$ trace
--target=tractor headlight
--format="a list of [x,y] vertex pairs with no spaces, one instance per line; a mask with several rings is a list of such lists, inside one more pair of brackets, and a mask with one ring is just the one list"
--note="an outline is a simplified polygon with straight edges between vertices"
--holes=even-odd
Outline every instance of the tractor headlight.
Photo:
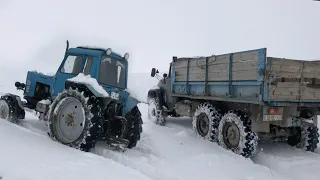
[[125,53],[124,57],[127,61],[129,58],[129,53]]
[[106,52],[107,55],[110,55],[112,53],[112,49],[110,48],[108,48]]

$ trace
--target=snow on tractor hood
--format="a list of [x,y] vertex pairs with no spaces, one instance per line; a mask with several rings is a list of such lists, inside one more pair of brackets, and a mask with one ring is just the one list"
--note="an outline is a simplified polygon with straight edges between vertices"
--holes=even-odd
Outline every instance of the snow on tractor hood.
[[91,75],[84,75],[83,73],[79,73],[77,76],[69,79],[67,80],[73,82],[86,84],[91,86],[94,90],[100,94],[105,97],[109,97],[109,95],[104,89],[101,85],[100,86],[96,79],[91,77]]
[[46,73],[39,72],[35,70],[33,71],[28,71],[30,72],[38,74],[42,76],[42,77],[46,77],[51,78],[56,74],[54,73],[50,73],[44,74]]

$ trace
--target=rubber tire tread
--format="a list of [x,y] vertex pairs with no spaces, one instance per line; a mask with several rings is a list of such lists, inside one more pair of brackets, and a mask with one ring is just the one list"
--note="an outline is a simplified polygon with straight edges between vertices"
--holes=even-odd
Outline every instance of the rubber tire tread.
[[136,146],[141,137],[141,134],[143,130],[142,127],[143,122],[141,117],[141,113],[138,107],[136,105],[132,110],[125,115],[125,117],[127,120],[127,132],[125,136],[125,138],[129,140],[128,148],[130,149]]
[[82,151],[89,152],[93,148],[94,148],[99,136],[101,129],[100,123],[102,118],[102,104],[96,97],[89,93],[85,93],[78,89],[74,89],[70,88],[67,90],[65,90],[57,96],[51,105],[48,114],[48,118],[47,123],[48,121],[49,136],[54,140],[59,142],[63,144],[57,137],[54,132],[53,122],[58,113],[54,114],[54,112],[57,107],[62,100],[67,97],[74,97],[78,99],[81,103],[85,111],[85,126],[83,131],[79,138],[71,143],[65,144],[71,147],[78,149]]
[[251,128],[251,121],[250,116],[252,115],[247,112],[240,110],[232,110],[227,113],[228,114],[234,114],[240,118],[243,128],[244,129],[241,129],[238,127],[241,133],[242,130],[246,135],[244,136],[245,142],[241,145],[243,145],[243,148],[239,149],[230,149],[234,152],[241,155],[246,158],[250,158],[252,155],[256,153],[256,150],[258,142],[258,138],[257,134],[252,131]]
[[2,100],[4,100],[7,104],[9,108],[9,113],[8,118],[7,120],[12,123],[19,124],[20,122],[18,116],[18,110],[16,106],[14,101],[11,96],[4,96],[0,98]]
[[306,151],[309,151],[314,152],[316,148],[317,150],[317,144],[319,143],[319,139],[318,126],[317,128],[315,125],[311,126],[310,126],[306,128],[307,136],[308,137],[307,144],[305,148]]
[[[221,119],[221,115],[220,110],[216,108],[211,104],[207,102],[206,102],[199,104],[194,115],[192,123],[193,125],[193,129],[198,137],[203,138],[212,142],[218,142],[218,131],[219,123]],[[211,122],[211,131],[207,133],[210,133],[204,137],[203,137],[198,133],[196,125],[198,120],[196,114],[200,115],[201,113],[205,113]],[[209,110],[207,111],[202,111],[203,109],[202,108]]]

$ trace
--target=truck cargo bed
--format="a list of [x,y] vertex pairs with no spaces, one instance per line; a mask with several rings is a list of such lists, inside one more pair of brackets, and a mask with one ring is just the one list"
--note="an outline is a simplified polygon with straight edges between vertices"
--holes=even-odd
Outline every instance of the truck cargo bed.
[[172,91],[173,96],[225,101],[244,102],[258,104],[262,104],[267,103],[275,105],[286,105],[312,103],[320,102],[320,69],[320,61],[311,61],[295,60],[267,57],[265,48],[253,50],[219,55],[208,57],[186,58],[174,58],[171,69]]

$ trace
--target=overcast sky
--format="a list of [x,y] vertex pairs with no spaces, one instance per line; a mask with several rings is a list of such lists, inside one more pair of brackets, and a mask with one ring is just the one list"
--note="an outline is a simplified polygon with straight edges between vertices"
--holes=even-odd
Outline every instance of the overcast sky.
[[78,0],[22,0],[18,1],[10,0],[0,0],[0,40],[1,68],[15,67],[23,72],[36,69],[43,72],[55,72],[62,59],[67,38],[72,46],[87,45],[110,47],[121,54],[129,52],[131,56],[129,60],[131,72],[150,72],[152,67],[157,67],[161,71],[168,71],[168,63],[172,60],[172,56],[202,56],[267,47],[269,56],[283,57],[297,59],[320,59],[320,2],[309,0],[192,0],[117,0],[113,1],[101,0],[82,1]]

